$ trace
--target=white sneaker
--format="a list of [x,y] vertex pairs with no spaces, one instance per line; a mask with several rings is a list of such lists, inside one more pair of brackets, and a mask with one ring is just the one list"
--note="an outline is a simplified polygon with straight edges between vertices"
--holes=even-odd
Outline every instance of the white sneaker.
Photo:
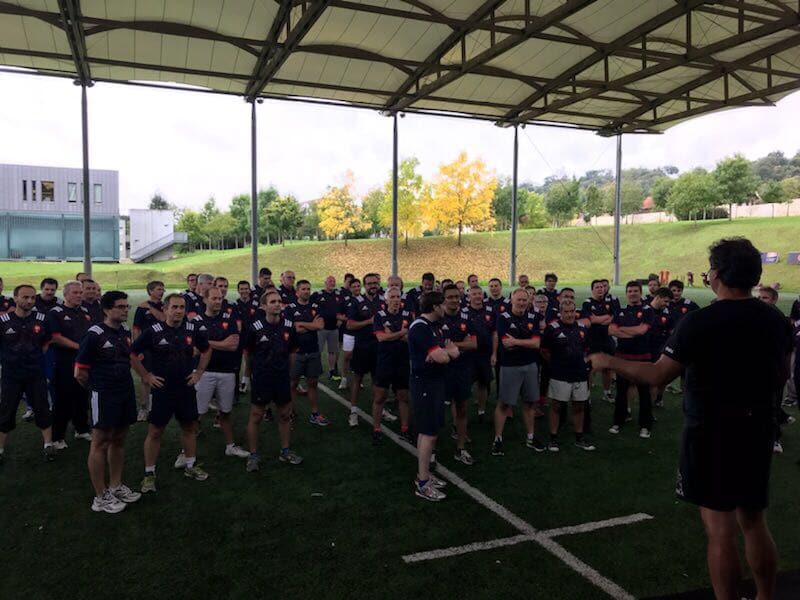
[[231,446],[226,446],[225,453],[226,456],[230,456],[242,458],[248,458],[250,455],[250,453],[237,445]]
[[64,440],[58,440],[52,443],[53,447],[57,450],[63,450],[69,448]]
[[187,461],[186,462],[186,457],[183,451],[177,456],[177,457],[174,464],[174,468],[177,469],[183,469],[186,467]]
[[614,404],[615,402],[615,395],[610,391],[606,391],[608,392],[604,392],[604,400],[609,403]]
[[342,377],[338,387],[339,390],[343,390],[348,389],[348,382],[347,377],[343,376]]
[[393,422],[397,421],[398,417],[392,413],[388,409],[384,408],[382,414],[382,420],[383,420],[387,422]]
[[350,427],[357,427],[358,425],[358,417],[356,413],[355,412],[351,412],[348,418],[348,422]]
[[104,512],[113,514],[118,513],[126,508],[126,504],[119,500],[106,489],[102,497],[95,497],[91,506],[91,510],[95,512]]
[[608,432],[615,435],[620,433],[621,428],[617,425],[614,425],[610,428],[609,428]]
[[87,432],[86,433],[82,433],[80,434],[76,432],[74,435],[75,440],[76,439],[80,439],[91,442],[91,434]]
[[641,428],[639,433],[639,437],[643,439],[648,439],[651,437],[651,433],[649,429],[645,428]]
[[141,498],[142,494],[132,490],[122,483],[119,487],[113,489],[109,487],[108,492],[119,501],[127,504],[136,502]]
[[34,413],[32,409],[28,408],[26,411],[23,415],[23,420],[27,421],[31,421],[34,417]]
[[775,441],[774,444],[773,449],[773,453],[777,454],[781,454],[783,453],[783,449],[782,445],[779,441]]
[[147,420],[149,412],[147,409],[139,409],[137,416],[137,421],[139,422],[143,422]]
[[795,423],[796,422],[796,418],[793,416],[789,415],[786,420],[785,425],[791,425]]

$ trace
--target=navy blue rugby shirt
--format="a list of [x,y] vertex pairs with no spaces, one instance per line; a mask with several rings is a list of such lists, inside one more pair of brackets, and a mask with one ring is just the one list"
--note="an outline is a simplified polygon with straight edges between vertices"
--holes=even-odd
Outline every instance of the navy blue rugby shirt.
[[152,358],[152,373],[165,378],[167,387],[178,387],[185,386],[186,378],[193,372],[195,363],[194,352],[195,347],[201,354],[209,350],[208,338],[196,325],[194,321],[185,320],[176,327],[172,327],[165,323],[157,323],[145,329],[142,333],[133,343],[131,347],[131,353],[140,354],[146,351],[150,351]]
[[[302,322],[311,323],[318,315],[318,308],[316,304],[309,302],[304,304],[297,302],[292,302],[284,310],[285,316],[295,324]],[[317,331],[310,331],[300,332],[295,330],[296,351],[302,354],[313,353],[319,352],[319,347]]]
[[2,377],[5,381],[14,382],[21,382],[45,377],[44,352],[52,337],[51,330],[45,314],[41,312],[31,312],[27,317],[19,317],[14,311],[0,315],[0,365],[2,365]]
[[411,372],[412,376],[430,379],[443,379],[445,375],[447,364],[441,364],[427,361],[428,354],[438,348],[444,348],[445,342],[439,322],[431,322],[422,315],[412,322],[408,334],[408,342]]
[[[373,326],[372,330],[374,334],[387,331],[393,333],[399,332],[403,328],[408,328],[413,320],[410,311],[401,309],[396,313],[392,314],[387,309],[383,309],[377,312],[373,320]],[[408,346],[407,340],[399,340],[378,342],[378,353],[377,358],[379,362],[385,362],[391,364],[401,361],[409,361]]]
[[75,366],[89,370],[89,386],[92,391],[103,392],[117,392],[121,391],[130,392],[133,388],[133,382],[130,371],[130,358],[131,336],[130,332],[124,324],[117,328],[110,327],[103,322],[90,327],[81,341],[75,361]]

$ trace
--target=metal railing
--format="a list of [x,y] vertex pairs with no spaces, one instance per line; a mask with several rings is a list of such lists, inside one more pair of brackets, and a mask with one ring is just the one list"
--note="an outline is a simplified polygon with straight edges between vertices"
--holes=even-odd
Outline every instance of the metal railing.
[[130,259],[135,262],[140,261],[171,245],[179,243],[188,243],[188,234],[185,232],[174,231],[130,253]]

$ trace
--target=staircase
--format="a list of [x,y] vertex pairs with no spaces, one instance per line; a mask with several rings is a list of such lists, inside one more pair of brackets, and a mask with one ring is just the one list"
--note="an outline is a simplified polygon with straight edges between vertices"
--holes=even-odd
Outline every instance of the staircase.
[[131,251],[130,258],[135,263],[141,262],[152,256],[158,252],[176,244],[184,244],[188,242],[188,234],[185,232],[172,232],[155,241],[143,247]]

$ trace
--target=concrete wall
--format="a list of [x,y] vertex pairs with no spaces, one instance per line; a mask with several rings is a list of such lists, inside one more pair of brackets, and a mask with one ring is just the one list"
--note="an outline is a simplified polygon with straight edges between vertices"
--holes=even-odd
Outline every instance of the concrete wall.
[[130,217],[130,252],[132,256],[139,250],[160,239],[172,233],[174,228],[174,219],[172,211],[166,210],[132,209],[129,211]]

